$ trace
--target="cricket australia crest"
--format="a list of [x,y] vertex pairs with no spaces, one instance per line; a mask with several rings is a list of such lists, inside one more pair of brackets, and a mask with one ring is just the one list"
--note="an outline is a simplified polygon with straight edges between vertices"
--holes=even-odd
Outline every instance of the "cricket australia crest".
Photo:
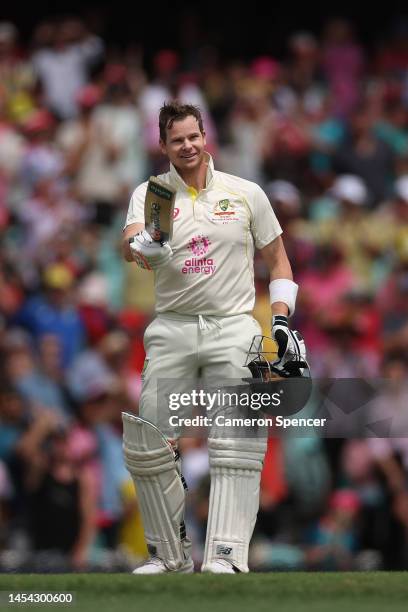
[[217,202],[213,208],[211,212],[211,220],[214,221],[224,223],[235,220],[239,217],[236,210],[236,205],[229,199],[222,199]]

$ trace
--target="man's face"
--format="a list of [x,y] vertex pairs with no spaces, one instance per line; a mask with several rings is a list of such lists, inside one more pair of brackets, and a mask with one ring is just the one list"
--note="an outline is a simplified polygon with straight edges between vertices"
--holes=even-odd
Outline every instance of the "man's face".
[[167,137],[166,142],[160,141],[160,147],[163,154],[167,155],[171,163],[181,172],[194,170],[201,165],[204,155],[204,148],[206,144],[205,133],[201,133],[196,118],[192,116],[189,116],[184,119],[174,122],[171,128],[167,129]]

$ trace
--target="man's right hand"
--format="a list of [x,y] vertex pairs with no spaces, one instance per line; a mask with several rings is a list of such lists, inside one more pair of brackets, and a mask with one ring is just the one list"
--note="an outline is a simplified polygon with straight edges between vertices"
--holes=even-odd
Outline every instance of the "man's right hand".
[[168,242],[163,243],[154,241],[150,235],[146,230],[143,230],[129,239],[129,245],[132,257],[137,264],[143,269],[154,270],[158,269],[168,264],[173,254],[172,250]]

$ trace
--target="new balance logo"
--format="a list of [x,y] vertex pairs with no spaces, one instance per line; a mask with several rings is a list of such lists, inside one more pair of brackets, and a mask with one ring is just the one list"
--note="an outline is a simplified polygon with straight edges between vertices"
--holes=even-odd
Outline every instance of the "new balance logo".
[[230,547],[223,545],[217,545],[216,550],[216,554],[229,555],[230,555],[233,549]]

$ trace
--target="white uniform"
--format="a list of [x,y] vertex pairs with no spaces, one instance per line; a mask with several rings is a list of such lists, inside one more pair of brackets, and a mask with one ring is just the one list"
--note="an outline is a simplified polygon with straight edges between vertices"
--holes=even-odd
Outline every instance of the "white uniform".
[[[253,266],[254,247],[262,248],[274,240],[282,231],[266,195],[258,185],[249,181],[214,170],[213,160],[209,157],[206,188],[197,194],[194,189],[187,186],[171,164],[169,172],[158,177],[177,189],[172,240],[170,244],[174,254],[169,264],[155,272],[156,312],[172,311],[183,314],[228,316],[252,312],[255,300]],[[144,223],[144,203],[147,182],[136,188],[131,199],[126,224]]]
[[[168,393],[158,383],[158,379],[173,379],[179,392],[187,391],[186,380],[193,380],[200,376],[204,378],[241,379],[251,375],[243,365],[254,335],[262,333],[260,327],[251,314],[255,300],[253,261],[255,247],[263,248],[280,235],[282,231],[267,197],[259,186],[249,181],[214,170],[212,159],[208,156],[207,186],[199,193],[186,185],[172,165],[169,172],[158,177],[177,189],[174,213],[173,235],[170,243],[174,254],[169,263],[155,272],[156,307],[157,317],[146,330],[144,341],[146,352],[143,388],[140,404],[140,416],[155,424],[169,438],[177,437],[177,432],[169,426],[169,412],[165,410]],[[243,572],[247,571],[248,547],[258,510],[260,473],[266,446],[265,438],[238,441],[224,438],[222,432],[211,432],[209,440],[211,480],[210,508],[203,571],[215,571],[213,561],[225,560],[231,571],[232,566]],[[144,204],[147,182],[134,190],[125,224],[144,223]],[[173,567],[169,556],[167,567]],[[183,567],[179,558],[177,567]],[[227,510],[234,507],[234,514]]]

